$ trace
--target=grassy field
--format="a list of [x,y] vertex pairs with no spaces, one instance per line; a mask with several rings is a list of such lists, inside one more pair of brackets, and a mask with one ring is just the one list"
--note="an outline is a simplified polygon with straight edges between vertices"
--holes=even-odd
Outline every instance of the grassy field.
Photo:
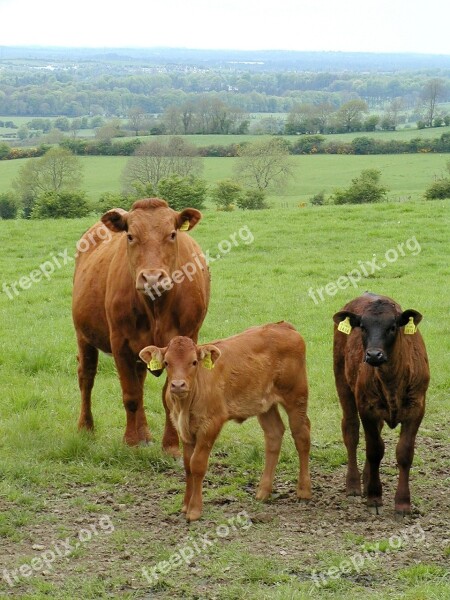
[[[294,208],[300,203],[309,201],[312,195],[324,190],[328,197],[336,188],[348,186],[353,178],[360,174],[362,169],[373,168],[381,170],[383,182],[389,189],[388,198],[393,201],[416,200],[422,198],[425,190],[437,178],[446,174],[446,163],[450,158],[445,154],[406,154],[402,155],[351,156],[337,155],[291,156],[294,176],[283,189],[272,192],[270,202],[275,206]],[[84,180],[82,187],[87,193],[90,200],[95,202],[103,192],[119,192],[122,186],[121,175],[128,159],[124,157],[81,157]],[[205,158],[203,174],[208,183],[212,185],[218,180],[232,177],[236,158]],[[10,191],[13,180],[26,160],[0,161],[0,193]]]
[[[237,232],[238,246],[212,264],[212,299],[201,334],[201,342],[235,333],[251,325],[284,319],[291,321],[306,339],[310,388],[313,500],[307,505],[295,502],[296,457],[293,443],[286,431],[273,501],[260,505],[253,498],[262,467],[263,437],[256,420],[226,426],[215,446],[205,484],[205,508],[202,520],[188,527],[179,515],[184,484],[181,465],[162,454],[160,447],[164,419],[160,398],[163,381],[150,377],[146,380],[146,408],[155,444],[131,450],[120,443],[126,421],[112,359],[102,355],[92,403],[97,433],[92,437],[76,432],[79,398],[76,374],[76,347],[70,312],[73,262],[64,266],[62,256],[73,257],[76,241],[93,220],[0,222],[1,326],[0,333],[0,415],[0,598],[18,597],[27,600],[121,598],[139,600],[158,598],[196,598],[232,600],[315,598],[441,600],[450,598],[447,564],[450,548],[444,533],[449,514],[448,389],[448,282],[449,270],[448,203],[435,201],[380,204],[376,206],[277,208],[270,211],[219,213],[208,209],[193,235],[214,257],[219,243]],[[381,473],[385,486],[385,514],[374,518],[361,502],[351,503],[344,494],[346,456],[340,434],[340,412],[332,376],[332,314],[365,289],[394,297],[405,308],[415,308],[425,315],[420,328],[427,344],[432,374],[426,417],[419,433],[412,476],[413,515],[399,524],[392,513],[396,478],[394,446],[399,432],[385,431],[386,453]],[[387,265],[354,287],[319,300],[317,290],[358,266],[358,261],[371,261],[374,255]],[[47,261],[53,261],[55,273],[26,289],[12,285]],[[195,543],[200,549],[190,563],[161,567],[174,553]],[[391,262],[382,261],[387,252],[409,241],[405,255]],[[338,566],[365,552],[365,559],[341,573]],[[301,173],[308,173],[307,164],[322,157],[303,157]],[[313,573],[328,574],[320,587],[314,583]],[[401,536],[404,542],[394,550],[391,535]],[[158,579],[145,577],[159,564]],[[423,536],[404,536],[415,527]],[[252,519],[243,527],[242,511]],[[205,535],[214,543],[201,546]]]

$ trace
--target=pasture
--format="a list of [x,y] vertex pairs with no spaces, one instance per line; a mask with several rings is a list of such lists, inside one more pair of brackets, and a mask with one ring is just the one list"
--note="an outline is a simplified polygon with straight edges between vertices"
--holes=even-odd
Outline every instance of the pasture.
[[[300,505],[295,498],[297,462],[294,444],[286,430],[272,500],[262,504],[253,499],[263,464],[263,434],[256,420],[226,425],[213,451],[204,487],[205,506],[202,519],[188,526],[179,512],[184,488],[183,466],[162,453],[160,446],[164,417],[160,396],[164,378],[146,377],[146,410],[154,441],[150,446],[131,449],[121,443],[126,418],[112,359],[102,355],[93,395],[94,436],[75,431],[80,401],[76,373],[76,346],[70,311],[75,242],[94,220],[89,218],[69,221],[0,221],[1,316],[0,373],[2,384],[0,412],[0,597],[31,600],[120,598],[138,600],[158,598],[252,599],[345,598],[444,600],[450,596],[448,573],[449,464],[448,295],[449,256],[448,202],[394,202],[370,206],[282,207],[282,198],[271,211],[219,213],[208,209],[192,234],[206,252],[222,256],[211,263],[213,297],[200,336],[201,343],[231,335],[252,325],[285,319],[293,323],[306,339],[310,393],[312,502]],[[332,374],[332,316],[343,304],[367,289],[394,297],[405,308],[418,309],[425,317],[420,326],[428,350],[432,376],[425,419],[419,431],[411,479],[413,514],[399,523],[394,517],[393,500],[396,484],[395,445],[399,432],[385,429],[386,453],[381,468],[385,504],[382,516],[370,515],[362,501],[345,498],[345,452],[340,433],[340,412]],[[343,186],[351,169],[344,167],[365,157],[339,157],[333,168],[323,160],[323,171],[306,185],[309,164],[329,157],[298,157],[304,197],[321,190],[328,180]],[[399,196],[429,176],[442,157],[420,156],[421,168],[411,162],[410,175],[397,180]],[[379,268],[346,289],[326,286],[376,257]],[[49,260],[54,272],[30,284],[30,274]],[[411,157],[378,157],[386,162],[382,181],[395,172],[394,159],[415,160]],[[112,190],[118,172],[108,169]],[[361,466],[364,442],[358,451]],[[85,159],[94,163],[113,159]]]
[[[406,154],[402,155],[377,155],[373,156],[331,155],[294,156],[290,157],[293,175],[284,188],[273,193],[269,198],[271,206],[296,209],[299,203],[308,202],[312,196],[324,190],[327,197],[337,188],[349,186],[352,178],[358,176],[363,169],[374,168],[382,171],[381,182],[389,188],[388,198],[393,201],[417,200],[422,198],[425,191],[435,179],[446,175],[446,164],[449,159],[447,154]],[[121,175],[128,159],[124,157],[101,157],[80,157],[84,179],[81,188],[86,191],[90,202],[96,202],[103,192],[120,192],[122,188]],[[238,158],[204,158],[202,175],[211,187],[219,180],[233,177],[233,166]],[[25,159],[8,161],[0,161],[0,194],[11,189],[12,182],[25,162]]]

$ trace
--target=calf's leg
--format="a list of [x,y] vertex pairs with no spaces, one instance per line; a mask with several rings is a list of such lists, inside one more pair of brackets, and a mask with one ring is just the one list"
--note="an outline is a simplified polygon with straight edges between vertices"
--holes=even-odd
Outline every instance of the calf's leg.
[[395,497],[395,512],[401,515],[407,514],[411,512],[411,502],[409,484],[409,474],[413,459],[416,435],[423,416],[422,414],[418,419],[401,423],[400,437],[396,450],[396,455],[399,472],[398,486]]
[[286,408],[288,416],[291,433],[295,443],[299,458],[299,474],[297,488],[297,497],[302,500],[311,500],[311,483],[309,469],[310,443],[310,421],[306,413],[306,402],[303,403],[294,405]]
[[367,494],[367,505],[375,509],[378,515],[378,507],[382,505],[382,487],[379,472],[380,463],[384,455],[384,443],[380,435],[381,427],[379,422],[366,416],[361,416],[365,434],[367,463],[368,467]]
[[163,387],[162,400],[165,412],[165,425],[162,442],[162,447],[164,451],[169,455],[175,458],[180,457],[179,440],[178,434],[174,426],[170,417],[170,411],[167,405],[166,399],[167,379]]
[[186,477],[186,485],[184,499],[182,508],[180,512],[187,513],[192,493],[193,484],[191,468],[191,461],[192,455],[194,451],[195,445],[193,444],[188,444],[183,442],[183,459]]
[[91,395],[97,370],[98,358],[99,353],[98,349],[90,345],[82,339],[78,337],[78,379],[81,396],[81,408],[78,423],[78,429],[82,429],[93,430],[94,426],[93,418],[91,410]]
[[276,466],[278,462],[282,439],[285,429],[284,425],[279,413],[276,405],[274,405],[266,412],[257,416],[258,420],[264,432],[265,442],[265,466],[258,488],[256,495],[256,500],[264,500],[268,499],[272,491],[274,477]]
[[344,443],[347,450],[348,462],[346,480],[346,492],[347,496],[361,496],[361,482],[360,473],[357,464],[357,448],[359,441],[359,435],[360,421],[354,395],[349,387],[345,384],[341,383],[338,387],[338,392],[343,414],[341,423],[341,427]]

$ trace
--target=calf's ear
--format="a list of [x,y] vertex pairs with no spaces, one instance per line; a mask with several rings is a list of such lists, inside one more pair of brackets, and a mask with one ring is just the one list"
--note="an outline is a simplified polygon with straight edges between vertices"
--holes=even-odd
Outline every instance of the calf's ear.
[[192,208],[187,208],[177,214],[177,228],[183,231],[187,231],[193,229],[197,223],[201,220],[202,216],[201,212],[196,209]]
[[349,319],[352,328],[360,326],[361,320],[361,316],[351,312],[347,311],[341,311],[333,314],[333,320],[336,325],[339,325],[339,323],[347,318]]
[[397,324],[400,328],[405,325],[409,322],[410,318],[413,318],[416,328],[422,319],[422,314],[417,311],[412,309],[407,309],[409,310],[404,311],[401,315],[397,317]]
[[126,231],[128,228],[127,220],[128,212],[120,208],[114,208],[104,214],[101,218],[102,223],[110,230],[116,232]]
[[215,346],[211,344],[206,344],[198,347],[198,352],[199,360],[203,366],[207,368],[212,369],[215,363],[219,358],[221,354],[220,350]]
[[148,346],[141,350],[139,354],[141,360],[147,364],[147,368],[154,376],[159,377],[162,373],[164,369],[164,355],[167,348],[159,348],[155,346]]

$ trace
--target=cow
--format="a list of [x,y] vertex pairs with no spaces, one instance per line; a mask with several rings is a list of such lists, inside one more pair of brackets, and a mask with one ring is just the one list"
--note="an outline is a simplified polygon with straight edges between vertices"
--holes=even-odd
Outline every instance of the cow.
[[384,443],[380,435],[385,422],[392,429],[401,424],[400,436],[396,449],[396,456],[399,472],[398,484],[395,497],[395,512],[402,516],[411,512],[411,502],[409,484],[409,473],[413,459],[416,435],[424,415],[426,393],[430,378],[427,354],[421,334],[416,329],[423,316],[415,310],[402,311],[401,306],[389,297],[366,293],[347,304],[333,316],[334,324],[334,373],[336,386],[343,413],[342,424],[342,433],[348,456],[346,495],[361,495],[360,475],[357,465],[356,451],[359,439],[359,418],[362,422],[366,444],[366,459],[363,475],[364,492],[369,510],[377,514],[382,503],[382,487],[379,474],[379,466],[384,454]]
[[287,413],[290,428],[299,457],[300,464],[297,497],[306,501],[312,497],[309,471],[310,423],[307,414],[308,389],[304,340],[290,323],[280,322],[251,328],[235,336],[199,346],[186,336],[176,336],[166,347],[148,346],[140,351],[140,357],[152,372],[165,368],[167,372],[166,402],[170,409],[171,418],[183,443],[183,454],[186,477],[186,488],[182,510],[188,522],[199,519],[202,512],[202,485],[212,447],[224,424],[230,420],[241,422],[252,416],[257,416],[265,436],[265,466],[256,495],[257,500],[266,500],[270,495],[285,428],[276,405],[281,404]]
[[[188,234],[202,218],[201,212],[193,208],[187,208],[179,212],[171,209],[165,201],[157,198],[147,198],[136,201],[129,212],[119,208],[109,210],[86,232],[78,243],[73,288],[73,318],[78,344],[78,376],[81,395],[81,409],[78,425],[79,429],[92,430],[94,424],[91,409],[91,393],[97,368],[99,350],[111,354],[114,358],[120,380],[127,421],[124,440],[130,446],[147,443],[151,439],[143,404],[143,388],[147,370],[139,358],[139,351],[148,344],[166,345],[172,337],[181,334],[197,340],[200,327],[206,315],[210,293],[210,274],[200,247]],[[162,444],[167,453],[180,456],[178,436],[171,422],[163,393],[163,401],[166,412],[166,421]]]

